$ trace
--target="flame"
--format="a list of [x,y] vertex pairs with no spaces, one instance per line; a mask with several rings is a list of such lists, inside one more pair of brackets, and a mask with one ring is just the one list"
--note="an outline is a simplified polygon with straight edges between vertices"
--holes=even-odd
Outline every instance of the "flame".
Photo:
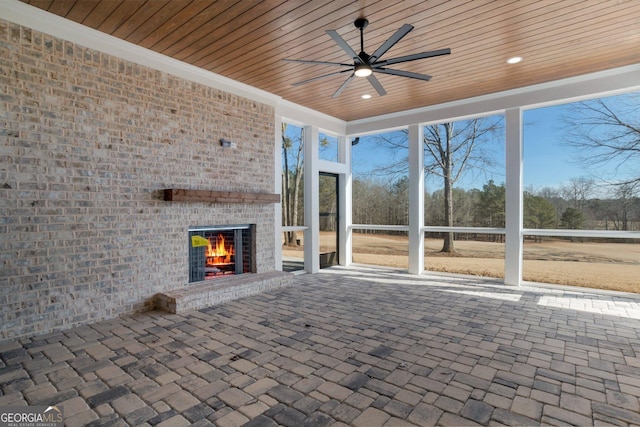
[[233,262],[231,257],[235,255],[235,251],[232,243],[225,247],[225,240],[223,235],[219,234],[215,241],[213,245],[209,237],[209,243],[205,252],[207,260],[207,264],[210,265],[225,264]]

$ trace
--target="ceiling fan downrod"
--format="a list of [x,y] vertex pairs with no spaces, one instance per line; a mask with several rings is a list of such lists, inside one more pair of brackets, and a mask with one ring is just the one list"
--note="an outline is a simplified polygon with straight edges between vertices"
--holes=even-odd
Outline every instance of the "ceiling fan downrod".
[[360,30],[360,41],[361,53],[364,53],[364,30],[368,25],[369,23],[367,19],[363,18],[359,18],[354,21],[354,26]]

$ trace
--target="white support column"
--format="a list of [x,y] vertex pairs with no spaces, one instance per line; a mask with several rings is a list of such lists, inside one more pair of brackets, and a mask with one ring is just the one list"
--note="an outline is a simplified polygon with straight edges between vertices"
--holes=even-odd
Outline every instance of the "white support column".
[[319,159],[319,131],[317,127],[309,126],[304,126],[304,221],[307,228],[304,233],[304,262],[305,270],[311,273],[316,273],[320,271],[319,254],[319,171],[318,165]]
[[345,173],[340,173],[338,178],[339,200],[339,221],[338,240],[339,264],[347,266],[352,263],[352,234],[351,230],[352,220],[352,181],[351,156],[352,152],[351,147],[351,138],[341,136],[338,138],[339,148],[339,162],[345,164],[347,169]]
[[281,202],[274,204],[274,262],[274,269],[282,272],[282,206],[284,201],[282,191],[282,117],[276,114],[275,119],[275,123],[274,174],[275,182],[274,193],[281,195]]
[[521,108],[507,109],[505,113],[506,133],[506,180],[505,209],[506,213],[505,234],[505,284],[519,286],[522,279],[523,247],[523,138],[522,128],[523,124]]
[[423,231],[424,221],[424,164],[423,129],[423,125],[412,125],[408,127],[409,149],[409,273],[414,274],[422,274],[424,270],[424,235]]

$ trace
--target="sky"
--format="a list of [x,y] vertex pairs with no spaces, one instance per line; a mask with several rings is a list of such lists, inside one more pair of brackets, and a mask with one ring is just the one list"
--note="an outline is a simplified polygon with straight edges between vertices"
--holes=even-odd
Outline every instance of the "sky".
[[[523,116],[525,124],[524,135],[524,188],[531,187],[538,190],[547,187],[558,187],[567,183],[572,179],[585,176],[586,172],[578,165],[573,162],[570,149],[560,143],[562,138],[562,125],[561,116],[564,106],[557,106],[525,111]],[[376,136],[361,137],[361,142],[353,150],[353,169],[356,176],[369,176],[368,171],[384,165],[391,158],[406,157],[406,153],[393,153],[386,150],[376,140]],[[479,188],[491,178],[497,183],[505,182],[505,161],[504,138],[496,142],[490,150],[496,164],[494,173],[469,173],[456,185],[466,189]]]
[[562,129],[563,125],[562,116],[565,106],[555,106],[532,110],[528,110],[523,113],[524,127],[524,158],[523,179],[525,188],[532,187],[537,190],[547,187],[556,187],[567,184],[570,180],[588,176],[589,172],[575,162],[575,157],[572,153],[572,149],[562,143],[563,134]]

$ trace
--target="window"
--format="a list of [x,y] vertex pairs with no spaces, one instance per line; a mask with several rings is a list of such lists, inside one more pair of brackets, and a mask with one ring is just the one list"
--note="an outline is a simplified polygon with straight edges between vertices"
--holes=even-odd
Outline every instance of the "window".
[[282,222],[284,230],[282,238],[283,248],[283,270],[290,271],[304,268],[303,261],[303,233],[300,227],[304,225],[303,213],[304,209],[304,163],[303,128],[283,122],[282,135]]
[[367,136],[359,138],[357,144],[352,146],[353,202],[353,223],[358,224],[393,225],[408,225],[408,142],[406,130],[386,133]]
[[338,162],[338,140],[335,136],[331,136],[320,132],[319,137],[319,159],[334,162]]
[[[427,270],[497,277],[504,277],[504,235],[502,230],[505,225],[505,178],[504,156],[505,141],[502,116],[498,115],[444,123],[425,125],[423,138],[425,173],[425,225],[429,227],[425,234],[425,266]],[[482,227],[486,230],[476,229],[460,230],[460,227],[471,228]]]
[[[636,146],[640,136],[640,121],[637,113],[640,108],[640,92],[620,95],[524,111],[524,228],[531,230],[525,237],[523,280],[595,287],[640,292],[637,278],[640,273],[640,242],[621,233],[640,230],[640,154]],[[544,230],[567,230],[562,233]]]
[[352,196],[352,220],[356,226],[352,235],[352,256],[354,262],[403,268],[408,268],[408,236],[406,230],[408,223],[408,146],[407,131],[402,130],[361,137],[352,143],[352,171],[353,175]]

